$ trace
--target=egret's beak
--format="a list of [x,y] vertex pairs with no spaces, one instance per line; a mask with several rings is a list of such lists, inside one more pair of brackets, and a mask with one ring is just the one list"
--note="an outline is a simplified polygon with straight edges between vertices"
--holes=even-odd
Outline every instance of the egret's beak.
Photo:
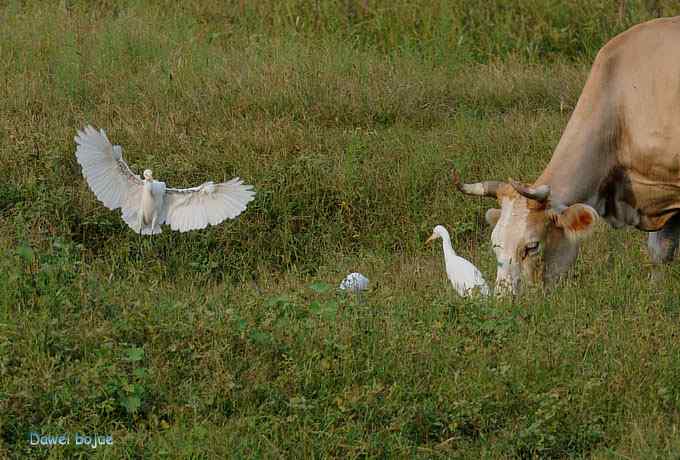
[[432,235],[426,240],[425,244],[429,244],[430,243],[436,239],[437,239],[437,236],[433,234],[434,235]]

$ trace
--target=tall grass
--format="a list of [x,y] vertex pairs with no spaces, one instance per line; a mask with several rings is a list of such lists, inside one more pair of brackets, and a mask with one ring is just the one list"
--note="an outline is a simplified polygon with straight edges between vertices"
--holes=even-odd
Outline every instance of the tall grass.
[[[678,453],[678,421],[677,268],[667,268],[664,282],[648,282],[643,234],[600,229],[587,245],[572,275],[554,292],[531,291],[517,301],[461,301],[446,283],[440,251],[422,247],[433,226],[442,222],[450,229],[456,249],[493,279],[495,266],[482,216],[489,203],[455,195],[449,177],[454,166],[466,177],[533,179],[547,163],[579,94],[594,53],[614,34],[653,15],[679,12],[674,2],[604,2],[330,1],[288,2],[62,2],[51,4],[2,3],[0,29],[0,267],[0,458],[264,457],[665,457]],[[174,187],[239,176],[256,186],[257,198],[238,220],[192,233],[140,238],[93,198],[74,158],[73,134],[86,122],[105,128],[136,171],[148,167]],[[114,445],[90,451],[74,446],[48,449],[29,446],[29,431],[113,433]],[[334,287],[348,271],[366,272],[372,283],[365,303],[337,294]]]

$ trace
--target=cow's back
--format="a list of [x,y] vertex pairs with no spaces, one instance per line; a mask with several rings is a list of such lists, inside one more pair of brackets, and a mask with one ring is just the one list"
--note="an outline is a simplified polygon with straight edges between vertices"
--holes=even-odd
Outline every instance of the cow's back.
[[[548,165],[534,185],[548,184],[551,188],[551,196],[557,202],[566,203],[589,202],[601,213],[648,231],[661,228],[672,213],[680,209],[680,17],[654,20],[635,26],[612,39],[599,51],[578,102]],[[625,207],[639,213],[639,219],[618,216]]]
[[601,80],[599,89],[604,95],[604,102],[617,127],[611,136],[620,164],[633,175],[642,177],[646,181],[680,183],[680,17],[653,20],[636,26],[614,38],[599,52],[593,68],[597,66]]

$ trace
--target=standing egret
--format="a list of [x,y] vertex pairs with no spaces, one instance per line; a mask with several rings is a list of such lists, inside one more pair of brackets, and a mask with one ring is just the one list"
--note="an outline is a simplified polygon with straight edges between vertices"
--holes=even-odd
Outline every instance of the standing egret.
[[121,145],[111,145],[103,129],[99,131],[88,125],[74,138],[77,145],[76,158],[82,168],[82,172],[88,184],[98,199],[108,208],[113,210],[121,208],[124,221],[137,233],[146,234],[161,234],[161,224],[168,224],[171,229],[182,232],[204,228],[210,225],[216,225],[227,219],[234,218],[244,211],[248,203],[254,199],[255,193],[250,185],[246,185],[238,177],[224,183],[206,182],[196,187],[184,189],[166,187],[166,183],[154,180],[151,170],[146,169],[143,174],[143,178],[133,173],[123,158]]
[[460,295],[465,297],[473,293],[477,287],[480,293],[485,296],[489,296],[489,288],[484,279],[481,273],[472,263],[456,254],[452,247],[449,233],[443,225],[438,225],[433,229],[433,233],[425,243],[429,243],[441,237],[443,246],[445,264],[447,275],[453,286]]

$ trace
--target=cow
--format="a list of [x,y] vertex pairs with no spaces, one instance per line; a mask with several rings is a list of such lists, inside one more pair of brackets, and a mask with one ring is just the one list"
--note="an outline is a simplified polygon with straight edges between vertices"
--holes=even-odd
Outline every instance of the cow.
[[465,194],[497,198],[500,208],[487,210],[486,220],[493,229],[491,240],[497,263],[496,294],[518,294],[524,282],[551,285],[564,274],[576,259],[581,241],[590,234],[599,217],[615,228],[630,226],[649,233],[647,247],[653,264],[669,263],[674,258],[680,233],[680,85],[680,16],[653,20],[635,26],[613,38],[599,51],[578,101],[548,165],[533,184],[493,181],[463,184],[454,170],[454,184]]

